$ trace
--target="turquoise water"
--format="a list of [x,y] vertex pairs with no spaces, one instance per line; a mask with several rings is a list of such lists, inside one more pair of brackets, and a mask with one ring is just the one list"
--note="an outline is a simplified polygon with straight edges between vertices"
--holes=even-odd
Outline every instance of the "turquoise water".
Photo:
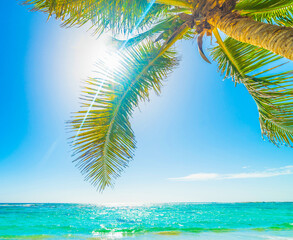
[[280,240],[293,239],[293,203],[237,203],[231,204],[209,203],[205,204],[189,203],[181,203],[179,204],[160,204],[136,206],[104,206],[77,204],[0,204],[0,239],[138,239],[142,240],[149,239],[169,239],[173,240],[188,239],[244,239],[276,239]]

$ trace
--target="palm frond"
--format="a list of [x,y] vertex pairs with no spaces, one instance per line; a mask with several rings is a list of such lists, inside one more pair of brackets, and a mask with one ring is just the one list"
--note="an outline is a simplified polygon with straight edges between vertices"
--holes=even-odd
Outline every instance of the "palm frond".
[[[113,180],[117,178],[132,158],[135,147],[135,142],[134,135],[129,120],[133,112],[133,108],[137,106],[140,100],[148,99],[150,90],[153,89],[156,93],[160,92],[162,79],[178,64],[178,60],[175,56],[175,52],[163,50],[163,53],[160,45],[149,42],[128,49],[122,52],[121,56],[120,66],[110,71],[104,63],[100,62],[98,66],[99,77],[88,79],[83,98],[83,107],[88,108],[93,100],[95,101],[87,116],[87,110],[83,110],[75,114],[74,118],[70,123],[72,129],[75,135],[79,132],[72,143],[79,167],[88,180],[100,190],[104,190],[105,187],[113,185]],[[95,100],[95,96],[98,88],[100,88],[99,96]]]
[[243,15],[249,16],[255,19],[255,20],[272,24],[276,24],[289,27],[293,26],[293,0],[277,0],[279,1],[273,0],[241,0],[236,5],[236,9]]
[[[259,113],[259,117],[262,134],[268,138],[272,142],[277,145],[284,144],[292,146],[293,140],[293,76],[292,72],[286,72],[274,73],[284,64],[281,57],[272,53],[267,50],[251,45],[237,41],[231,38],[222,41],[216,29],[214,32],[219,45],[212,50],[212,56],[214,60],[218,62],[220,71],[228,77],[232,77],[234,81],[244,84],[248,91],[256,102]],[[264,71],[261,69],[268,69]]]
[[142,41],[146,39],[150,39],[154,37],[159,36],[157,35],[166,31],[172,30],[174,28],[178,27],[180,23],[178,16],[171,16],[155,24],[146,31],[143,32],[127,40],[120,40],[116,38],[112,39],[117,42],[119,46],[125,45],[125,47],[133,46],[138,44],[142,42]]
[[189,39],[194,38],[196,33],[194,29],[190,29],[188,26],[188,30],[183,34],[181,33],[182,27],[185,28],[184,21],[180,19],[178,15],[174,15],[176,16],[171,16],[161,21],[150,28],[146,31],[139,34],[129,39],[125,40],[120,40],[116,38],[113,38],[113,41],[117,43],[118,46],[122,46],[127,47],[136,45],[140,43],[145,40],[151,40],[155,42],[157,42],[161,40],[163,41],[167,41],[171,36],[175,34],[177,36],[178,30],[180,33],[180,38],[176,38],[179,39]]
[[[32,10],[45,12],[50,16],[54,15],[57,19],[61,19],[64,26],[80,26],[90,22],[95,32],[99,34],[107,30],[111,30],[116,34],[127,34],[132,31],[149,5],[148,0],[130,0],[126,1],[122,0],[86,0],[88,1],[80,0],[26,0],[24,3],[32,6]],[[138,29],[142,29],[156,22],[158,18],[162,18],[167,14],[168,6],[159,4],[154,4],[142,21]]]

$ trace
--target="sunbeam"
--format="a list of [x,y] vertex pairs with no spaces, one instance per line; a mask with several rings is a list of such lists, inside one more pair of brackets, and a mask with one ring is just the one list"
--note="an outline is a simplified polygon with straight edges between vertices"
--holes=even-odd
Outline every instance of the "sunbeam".
[[[116,65],[117,61],[117,60],[116,56],[124,49],[126,45],[129,40],[130,36],[128,36],[126,40],[123,44],[118,50],[116,54],[111,54],[113,55],[108,54],[108,56],[105,56],[106,63],[108,67],[108,73],[110,72],[111,68],[111,66]],[[78,130],[77,134],[76,134],[73,142],[75,142],[77,137],[79,136],[81,128],[82,128],[88,116],[88,115],[92,108],[94,103],[96,100],[107,78],[108,77],[105,77],[99,86],[97,90],[96,94],[91,103],[83,120]],[[130,35],[132,35],[137,29],[140,24],[146,16],[155,2],[157,0],[152,0],[149,4],[148,6],[141,17],[140,18],[132,31]]]

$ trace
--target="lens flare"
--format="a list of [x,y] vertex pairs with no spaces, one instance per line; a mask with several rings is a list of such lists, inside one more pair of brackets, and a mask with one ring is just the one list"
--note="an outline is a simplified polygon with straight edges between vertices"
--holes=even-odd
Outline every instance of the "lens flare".
[[[110,71],[118,67],[121,59],[120,53],[125,47],[129,39],[129,35],[127,39],[121,47],[116,53],[106,54],[103,57],[103,61],[106,65],[108,69],[108,73],[107,76],[110,72]],[[107,77],[105,77],[99,86],[95,95],[95,96],[92,101],[82,122],[74,139],[74,143],[75,142],[77,137],[79,136],[80,130],[83,126],[86,119],[87,119],[88,115],[91,110],[93,105],[97,98],[103,86],[107,79]],[[146,9],[143,14],[138,21],[131,33],[132,36],[135,31],[136,31],[138,27],[141,23],[155,2],[155,0],[152,0]]]

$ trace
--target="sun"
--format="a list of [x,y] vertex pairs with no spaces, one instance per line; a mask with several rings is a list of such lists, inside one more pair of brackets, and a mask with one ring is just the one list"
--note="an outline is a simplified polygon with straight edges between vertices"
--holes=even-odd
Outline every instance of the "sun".
[[94,65],[101,61],[110,69],[116,67],[119,63],[120,55],[118,49],[109,36],[105,35],[100,36],[98,39],[90,35],[81,35],[75,42],[72,47],[74,49],[75,53],[76,64],[76,68],[83,71],[83,72],[88,74],[93,72],[95,68]]
[[[48,81],[40,81],[32,87],[32,92],[38,92],[40,88],[47,92],[43,97],[48,99],[54,104],[58,102],[57,107],[63,112],[70,112],[79,106],[80,89],[82,89],[84,82],[90,77],[96,77],[97,66],[99,61],[103,61],[109,71],[113,71],[121,66],[122,53],[120,55],[118,48],[109,36],[103,35],[98,38],[80,29],[70,29],[70,30],[57,34],[46,40],[47,49],[42,56],[35,64],[42,70],[39,77],[45,76]],[[37,46],[37,40],[36,43],[32,46]],[[34,60],[37,59],[34,55]]]

